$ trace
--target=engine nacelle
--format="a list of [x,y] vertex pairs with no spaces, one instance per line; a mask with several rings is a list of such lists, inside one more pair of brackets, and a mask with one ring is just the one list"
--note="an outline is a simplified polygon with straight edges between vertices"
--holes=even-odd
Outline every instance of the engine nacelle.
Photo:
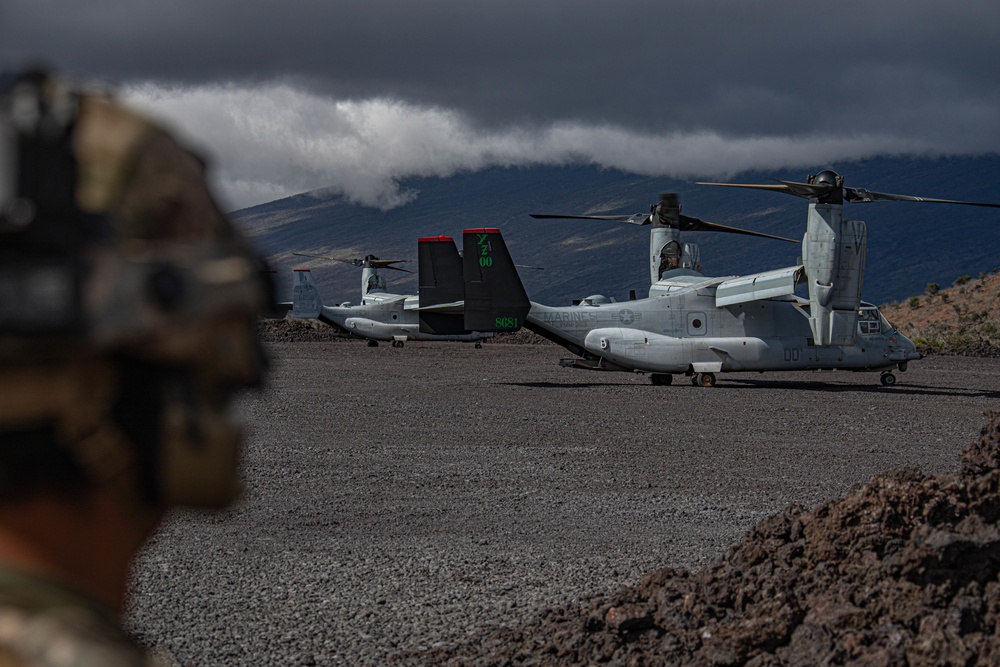
[[833,345],[849,346],[854,344],[857,327],[857,310],[860,302],[867,248],[866,227],[864,222],[843,219],[841,204],[810,204],[806,234],[803,240],[803,262],[808,280],[810,303],[810,324],[816,345],[826,346]]

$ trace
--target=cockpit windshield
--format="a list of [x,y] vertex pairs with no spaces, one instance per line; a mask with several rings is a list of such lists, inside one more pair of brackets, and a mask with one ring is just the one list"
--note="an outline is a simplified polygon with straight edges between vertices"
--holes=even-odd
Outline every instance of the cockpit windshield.
[[894,328],[885,318],[876,307],[861,307],[858,311],[858,321],[859,333],[863,335],[872,335],[890,331]]

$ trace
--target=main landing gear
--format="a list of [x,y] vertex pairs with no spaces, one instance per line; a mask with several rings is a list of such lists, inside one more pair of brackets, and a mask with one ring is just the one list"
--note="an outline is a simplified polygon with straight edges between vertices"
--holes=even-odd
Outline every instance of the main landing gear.
[[[713,387],[716,383],[716,377],[714,373],[708,372],[703,373],[695,373],[690,376],[692,385],[704,387]],[[655,386],[667,386],[672,384],[672,375],[663,373],[651,373],[651,383]]]
[[880,377],[880,381],[883,386],[892,386],[896,383],[896,378],[892,371],[883,371]]
[[694,386],[709,387],[714,387],[716,383],[716,377],[714,373],[708,372],[696,373],[692,376],[691,381]]

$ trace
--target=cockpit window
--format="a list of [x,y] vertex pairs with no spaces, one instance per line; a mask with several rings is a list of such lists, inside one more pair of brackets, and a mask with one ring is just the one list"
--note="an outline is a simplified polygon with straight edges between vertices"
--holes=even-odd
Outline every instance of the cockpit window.
[[[858,319],[859,333],[866,335],[877,334],[889,329],[888,324],[884,319],[876,308],[860,308],[858,312]],[[886,325],[883,330],[883,321]]]
[[890,323],[886,319],[878,309],[874,307],[863,307],[858,309],[858,320],[859,334],[868,335],[891,332],[895,327]]

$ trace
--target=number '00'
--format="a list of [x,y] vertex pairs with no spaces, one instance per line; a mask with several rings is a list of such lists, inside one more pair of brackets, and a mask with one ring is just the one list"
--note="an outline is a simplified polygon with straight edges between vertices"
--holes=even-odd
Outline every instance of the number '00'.
[[493,262],[492,257],[479,257],[479,263],[481,267],[491,267]]

